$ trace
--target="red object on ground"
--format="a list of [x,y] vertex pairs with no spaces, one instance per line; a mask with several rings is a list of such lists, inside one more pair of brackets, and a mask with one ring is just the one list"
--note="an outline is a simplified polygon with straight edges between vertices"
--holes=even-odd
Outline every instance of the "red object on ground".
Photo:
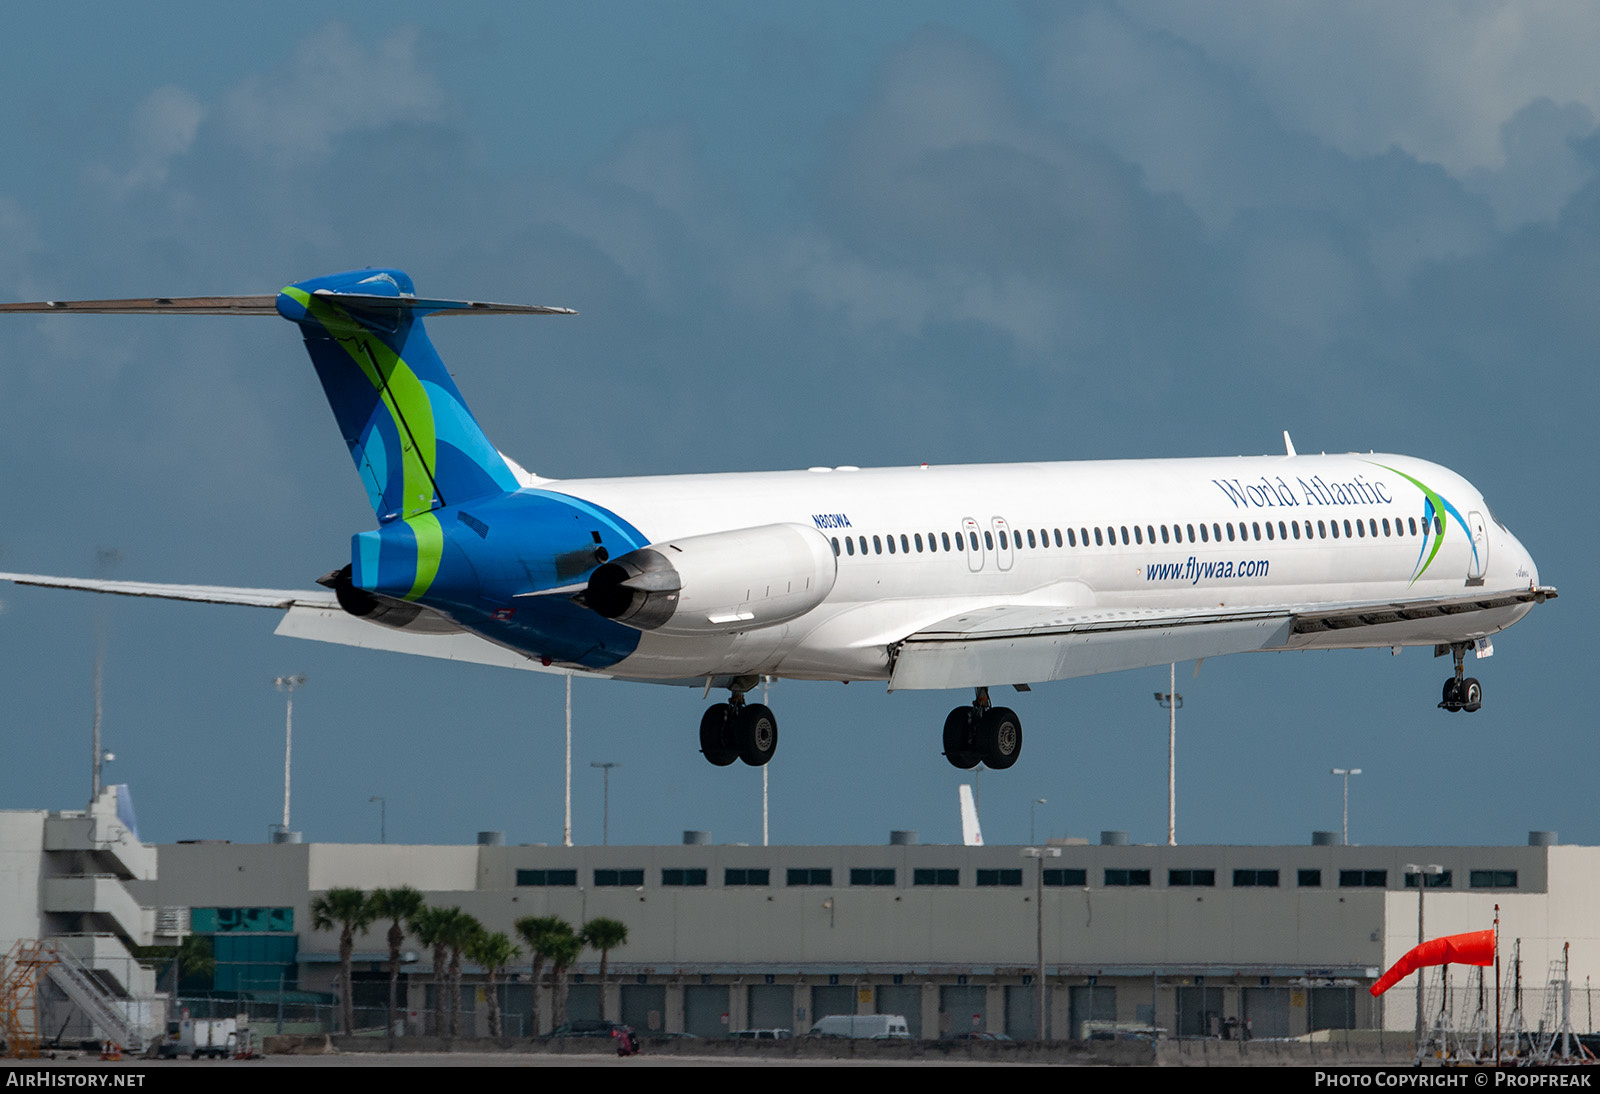
[[1408,974],[1421,967],[1454,964],[1485,966],[1493,965],[1495,945],[1493,929],[1438,938],[1421,943],[1399,959],[1370,989],[1372,996],[1379,996]]

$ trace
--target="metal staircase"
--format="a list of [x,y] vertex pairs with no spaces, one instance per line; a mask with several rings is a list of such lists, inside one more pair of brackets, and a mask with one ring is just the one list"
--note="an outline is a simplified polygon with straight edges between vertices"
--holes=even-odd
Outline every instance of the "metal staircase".
[[48,940],[39,944],[39,948],[51,954],[53,959],[45,968],[50,978],[92,1023],[103,1038],[112,1041],[133,1053],[142,1052],[145,1046],[145,1035],[131,1018],[124,1002],[112,993],[70,952]]

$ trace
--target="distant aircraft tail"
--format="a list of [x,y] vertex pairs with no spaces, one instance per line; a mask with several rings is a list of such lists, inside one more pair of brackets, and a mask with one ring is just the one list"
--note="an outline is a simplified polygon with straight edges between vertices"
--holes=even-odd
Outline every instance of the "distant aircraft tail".
[[521,481],[479,427],[423,329],[424,314],[474,312],[560,313],[566,310],[416,298],[410,277],[398,270],[371,269],[327,276],[290,285],[276,296],[276,312],[300,326],[308,351],[380,523],[413,518],[437,508],[518,489]]
[[972,786],[963,782],[959,787],[958,793],[963,833],[963,844],[967,846],[984,846]]

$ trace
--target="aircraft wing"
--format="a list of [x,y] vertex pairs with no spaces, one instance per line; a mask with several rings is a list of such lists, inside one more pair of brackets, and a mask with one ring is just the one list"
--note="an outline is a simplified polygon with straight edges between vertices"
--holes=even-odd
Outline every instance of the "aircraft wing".
[[1379,636],[1364,644],[1358,635],[1362,628],[1539,602],[1556,596],[1553,588],[1531,588],[1501,592],[1475,590],[1456,596],[1397,601],[1262,606],[1235,609],[1089,610],[1022,605],[989,607],[966,612],[924,627],[897,645],[890,684],[892,690],[965,688],[1005,683],[1034,683],[1251,651],[1292,649],[1310,643],[1317,632],[1350,630],[1348,646],[1389,644]]

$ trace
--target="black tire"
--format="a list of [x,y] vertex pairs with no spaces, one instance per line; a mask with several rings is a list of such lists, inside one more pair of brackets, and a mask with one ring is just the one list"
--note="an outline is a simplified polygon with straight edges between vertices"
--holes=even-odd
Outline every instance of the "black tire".
[[1460,686],[1455,677],[1449,677],[1444,683],[1440,707],[1449,711],[1454,712],[1462,709],[1459,697]]
[[1474,678],[1467,678],[1463,681],[1459,694],[1461,709],[1467,712],[1477,712],[1482,706],[1482,690],[1480,682]]
[[706,759],[715,766],[723,767],[731,765],[738,757],[739,753],[730,743],[730,725],[733,713],[731,704],[719,703],[711,706],[706,710],[701,720],[700,731],[701,750]]
[[1020,755],[1022,744],[1022,733],[1020,721],[1015,712],[1007,708],[993,707],[984,715],[979,727],[978,738],[982,761],[992,770],[1003,770],[1012,766]]
[[749,766],[760,767],[769,762],[775,753],[778,741],[778,729],[774,714],[767,706],[760,704],[750,704],[741,709],[735,718],[733,728],[733,740],[737,743],[739,759]]
[[973,748],[973,724],[977,714],[972,706],[962,706],[951,711],[945,721],[943,733],[944,756],[956,769],[969,770],[977,766],[981,757]]

